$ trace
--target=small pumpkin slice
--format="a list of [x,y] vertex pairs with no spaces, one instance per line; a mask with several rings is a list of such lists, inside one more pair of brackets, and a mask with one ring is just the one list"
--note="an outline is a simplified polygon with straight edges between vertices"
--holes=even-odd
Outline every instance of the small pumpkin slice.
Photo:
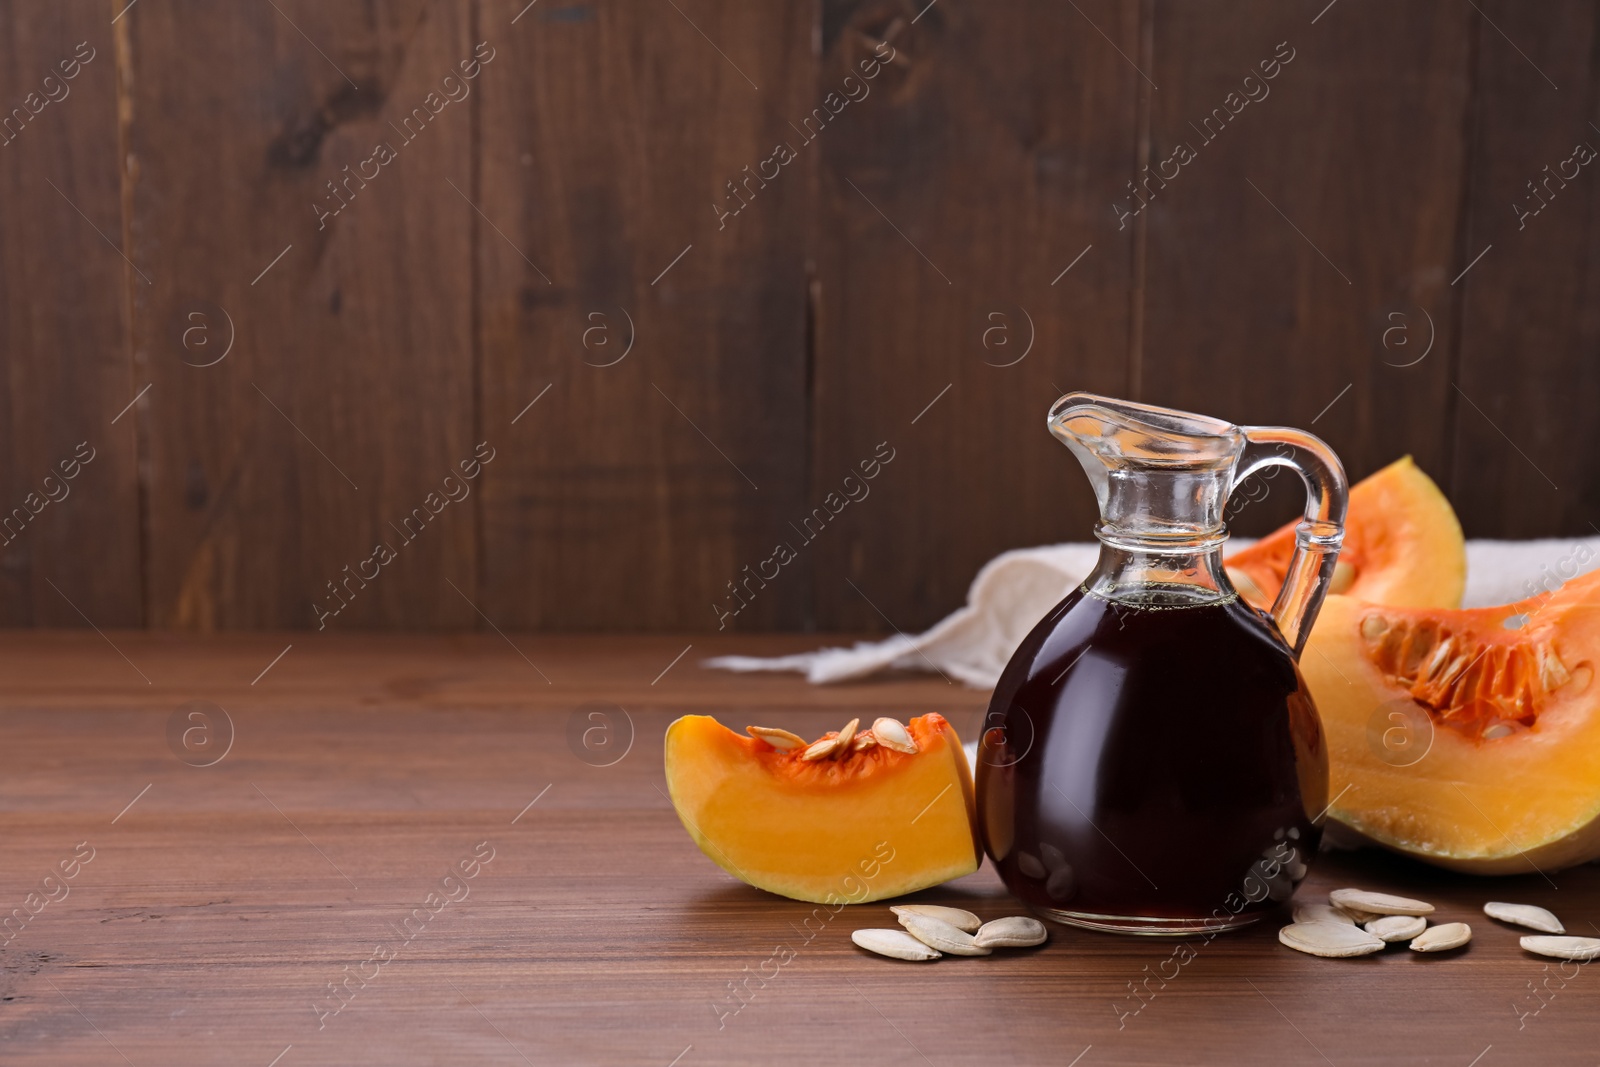
[[843,744],[818,746],[841,736],[833,731],[805,748],[775,746],[761,737],[740,735],[707,716],[683,716],[668,727],[665,748],[666,775],[673,805],[692,839],[708,857],[739,880],[784,897],[818,903],[858,903],[895,897],[974,872],[980,863],[970,771],[957,733],[941,715],[929,713],[903,727],[917,750],[907,753],[881,743],[858,749],[847,735]]

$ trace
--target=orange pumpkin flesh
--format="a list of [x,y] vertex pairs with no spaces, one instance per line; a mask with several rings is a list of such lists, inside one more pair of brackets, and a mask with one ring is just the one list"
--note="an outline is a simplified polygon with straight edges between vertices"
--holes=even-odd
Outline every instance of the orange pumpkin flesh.
[[[1450,505],[1436,484],[1407,456],[1370,476],[1351,488],[1344,541],[1330,590],[1373,603],[1432,608],[1458,608],[1467,578],[1463,532]],[[1253,605],[1268,610],[1282,585],[1296,541],[1293,522],[1228,558],[1225,565],[1236,589]]]
[[920,751],[906,754],[878,745],[829,759],[804,761],[799,750],[781,751],[764,740],[735,733],[708,716],[685,716],[672,723],[666,734],[666,774],[673,804],[686,829],[704,853],[739,880],[785,897],[819,903],[857,903],[902,895],[974,872],[981,858],[974,828],[974,796],[968,764],[955,730],[938,714],[913,719],[906,727]]
[[1376,605],[1337,595],[1327,598],[1300,664],[1322,716],[1329,745],[1331,817],[1373,842],[1447,868],[1482,874],[1548,872],[1600,857],[1600,690],[1593,681],[1600,650],[1600,571],[1570,581],[1557,591],[1501,607],[1464,610],[1433,610]]

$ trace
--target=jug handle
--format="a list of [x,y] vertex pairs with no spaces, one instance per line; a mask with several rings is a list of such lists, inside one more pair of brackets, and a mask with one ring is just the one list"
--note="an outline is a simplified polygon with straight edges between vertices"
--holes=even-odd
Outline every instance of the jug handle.
[[1240,427],[1248,442],[1236,467],[1231,490],[1251,474],[1268,466],[1286,466],[1298,472],[1307,490],[1304,518],[1296,527],[1296,547],[1288,566],[1284,582],[1269,614],[1298,660],[1330,585],[1344,533],[1348,491],[1343,466],[1330,448],[1316,436],[1289,427]]

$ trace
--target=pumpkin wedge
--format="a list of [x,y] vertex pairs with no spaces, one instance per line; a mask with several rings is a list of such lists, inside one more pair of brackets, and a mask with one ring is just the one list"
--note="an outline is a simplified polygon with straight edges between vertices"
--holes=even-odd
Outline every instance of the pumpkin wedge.
[[818,903],[859,903],[902,895],[976,871],[981,856],[974,828],[974,797],[969,767],[956,732],[941,715],[928,714],[905,724],[881,718],[873,729],[858,730],[854,722],[810,744],[786,731],[750,727],[751,736],[739,735],[708,716],[682,716],[668,727],[665,748],[666,775],[673,805],[693,840],[708,857],[739,880],[784,897]]
[[1323,720],[1329,747],[1331,818],[1372,842],[1444,867],[1479,874],[1550,872],[1600,857],[1600,689],[1593,682],[1600,651],[1600,572],[1592,572],[1530,599],[1498,607],[1464,610],[1402,608],[1331,595],[1323,607],[1300,664]]
[[[1407,455],[1356,484],[1350,491],[1344,540],[1330,591],[1375,603],[1431,608],[1459,608],[1465,584],[1466,564],[1464,536],[1452,507],[1435,484]],[[1230,579],[1244,598],[1259,608],[1268,609],[1282,585],[1295,544],[1294,522],[1227,558],[1226,566]]]

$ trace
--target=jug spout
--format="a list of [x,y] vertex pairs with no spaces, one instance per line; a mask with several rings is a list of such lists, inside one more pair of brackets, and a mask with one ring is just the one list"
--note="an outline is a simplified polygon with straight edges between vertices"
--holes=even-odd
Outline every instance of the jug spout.
[[[1266,466],[1286,465],[1298,473],[1308,493],[1304,519],[1297,528],[1297,546],[1270,614],[1295,655],[1301,650],[1328,587],[1342,539],[1347,493],[1343,469],[1334,453],[1314,435],[1282,427],[1242,427],[1210,417],[1086,393],[1071,393],[1056,401],[1050,412],[1047,428],[1075,454],[1094,488],[1101,516],[1094,533],[1104,545],[1127,556],[1120,573],[1134,585],[1157,573],[1197,575],[1218,594],[1231,593],[1215,550],[1227,539],[1224,517],[1229,494],[1245,477]],[[1111,587],[1121,581],[1107,572],[1105,552],[1099,576]],[[1180,562],[1160,564],[1160,555]]]
[[1212,547],[1225,539],[1224,511],[1237,464],[1248,442],[1242,429],[1219,419],[1084,393],[1063,396],[1052,407],[1047,424],[1052,434],[1074,452],[1094,488],[1101,518],[1095,534],[1105,543],[1132,548],[1184,547],[1192,550]]

